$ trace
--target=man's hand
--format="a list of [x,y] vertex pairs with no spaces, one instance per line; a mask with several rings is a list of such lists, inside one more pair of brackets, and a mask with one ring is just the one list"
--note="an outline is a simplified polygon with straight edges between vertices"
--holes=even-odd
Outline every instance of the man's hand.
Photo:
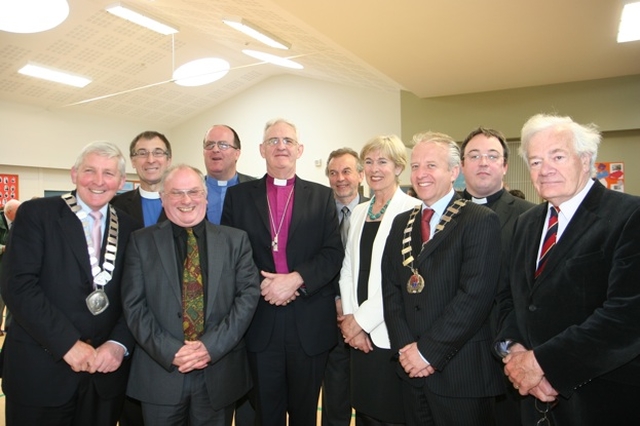
[[99,372],[100,373],[109,373],[117,370],[120,366],[124,357],[125,349],[116,343],[108,341],[96,349],[96,355],[92,362],[89,371],[91,373]]
[[422,358],[417,346],[417,342],[414,342],[407,345],[399,350],[399,360],[404,370],[411,378],[420,377],[426,377],[436,372],[435,369]]
[[90,371],[92,362],[97,355],[96,350],[90,345],[79,340],[74,345],[63,357],[64,361],[71,367],[74,372]]
[[541,383],[543,379],[544,373],[538,363],[532,350],[525,351],[511,351],[507,356],[503,358],[503,363],[505,364],[504,371],[508,378],[513,384],[515,389],[517,389],[521,395],[527,395],[530,391]]
[[360,332],[347,342],[350,346],[357,350],[361,350],[365,353],[371,352],[373,350],[373,346],[370,338],[364,330]]
[[173,365],[177,366],[179,371],[182,373],[187,373],[194,370],[205,368],[211,360],[211,358],[204,344],[200,341],[185,341],[185,345],[181,347],[174,357]]
[[544,402],[551,402],[555,400],[558,395],[558,393],[552,386],[547,379],[543,377],[542,381],[535,387],[530,390],[529,394]]
[[261,274],[264,278],[261,284],[261,294],[268,303],[278,306],[283,306],[295,300],[299,294],[297,290],[304,282],[299,273],[295,271],[287,274],[282,274],[270,273],[265,271],[261,271]]

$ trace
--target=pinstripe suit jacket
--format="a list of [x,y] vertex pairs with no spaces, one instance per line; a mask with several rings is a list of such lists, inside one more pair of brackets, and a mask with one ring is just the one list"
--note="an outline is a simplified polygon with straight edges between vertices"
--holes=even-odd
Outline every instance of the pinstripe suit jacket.
[[[398,363],[399,373],[404,380],[410,381],[417,387],[425,385],[433,392],[443,396],[456,397],[486,397],[503,393],[501,366],[491,353],[492,340],[489,317],[499,279],[501,246],[499,219],[490,209],[468,202],[456,216],[421,249],[420,221],[421,213],[416,216],[412,232],[412,245],[414,265],[425,280],[425,289],[419,294],[409,294],[405,288],[412,273],[409,267],[403,266],[402,245],[403,233],[411,212],[402,213],[395,219],[386,244],[382,265],[382,279],[385,321],[389,332],[392,349],[397,350],[412,342],[417,342],[419,351],[437,371],[426,378],[409,378]],[[459,198],[456,193],[450,202]]]

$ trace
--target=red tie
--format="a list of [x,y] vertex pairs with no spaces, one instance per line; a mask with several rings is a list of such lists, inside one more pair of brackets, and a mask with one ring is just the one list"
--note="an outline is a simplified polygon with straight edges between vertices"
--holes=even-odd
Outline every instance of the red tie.
[[535,279],[541,274],[548,259],[549,254],[556,243],[556,239],[558,227],[558,216],[559,208],[552,206],[550,209],[550,214],[548,224],[548,228],[544,240],[537,268],[535,272]]
[[434,213],[434,209],[428,208],[423,209],[422,213],[421,224],[421,229],[422,239],[423,243],[429,241],[430,237],[430,221]]

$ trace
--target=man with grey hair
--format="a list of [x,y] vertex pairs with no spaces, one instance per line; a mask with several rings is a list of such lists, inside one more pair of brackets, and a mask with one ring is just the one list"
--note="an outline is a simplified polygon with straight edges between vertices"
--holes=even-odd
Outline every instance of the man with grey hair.
[[344,253],[339,232],[334,198],[330,188],[300,179],[296,174],[296,163],[305,149],[298,139],[296,127],[286,120],[278,119],[266,123],[260,153],[266,161],[267,173],[262,179],[233,186],[227,191],[221,223],[245,230],[249,235],[253,249],[254,260],[262,274],[261,295],[255,315],[246,337],[250,365],[256,385],[253,392],[256,400],[257,420],[262,426],[283,426],[287,423],[292,426],[308,426],[316,423],[318,397],[329,350],[337,343],[336,326],[335,291],[332,284],[340,269]]
[[[360,185],[364,177],[364,168],[357,152],[350,148],[344,147],[331,152],[328,157],[325,172],[334,195],[337,214],[339,218],[341,238],[344,246],[348,233],[351,213],[357,204],[369,200],[359,194]],[[338,325],[336,331],[338,338],[338,343],[335,348],[330,351],[323,381],[322,404],[322,426],[348,426],[351,422],[352,410],[350,402],[350,354],[349,345],[345,344]],[[336,278],[334,285],[336,292],[336,309],[338,318],[343,317],[342,302],[340,296],[339,283]]]
[[206,220],[207,194],[203,173],[190,166],[178,165],[167,170],[159,185],[163,208],[169,220],[133,233],[128,249],[122,294],[125,318],[138,344],[133,358],[127,394],[141,401],[145,424],[153,425],[231,426],[235,401],[250,389],[251,379],[243,337],[251,321],[259,296],[259,275],[253,261],[249,239],[244,231],[212,224]]
[[135,220],[108,203],[125,182],[125,158],[115,144],[94,141],[83,149],[70,173],[77,190],[61,196],[35,199],[22,203],[11,233],[5,266],[0,277],[0,287],[13,319],[2,353],[4,357],[2,388],[6,396],[6,426],[68,424],[116,426],[122,406],[129,369],[128,353],[133,349],[134,340],[123,318],[120,292],[125,248],[131,234],[138,226]]
[[382,285],[384,301],[384,315],[392,347],[398,354],[398,371],[401,378],[406,421],[409,426],[434,425],[452,425],[483,426],[495,424],[495,396],[505,391],[499,364],[492,355],[490,317],[500,272],[500,231],[498,216],[489,209],[461,199],[452,188],[460,169],[460,152],[454,140],[445,134],[428,132],[415,136],[410,164],[412,185],[423,204],[396,217],[386,243],[382,264]]
[[539,114],[530,118],[522,129],[520,154],[528,165],[531,179],[539,195],[546,201],[521,215],[517,220],[512,241],[508,274],[510,289],[498,296],[503,320],[495,347],[503,357],[505,374],[524,398],[522,405],[523,425],[547,420],[554,425],[594,425],[599,424],[640,425],[640,412],[637,408],[640,392],[640,292],[637,285],[640,272],[640,198],[610,190],[594,179],[594,166],[601,137],[595,125],[580,125],[568,117]]

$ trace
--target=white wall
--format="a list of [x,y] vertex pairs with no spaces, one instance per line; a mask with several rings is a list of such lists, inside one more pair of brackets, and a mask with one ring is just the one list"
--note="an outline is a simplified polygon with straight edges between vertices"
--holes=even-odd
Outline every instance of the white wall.
[[[279,76],[261,82],[243,93],[172,129],[152,128],[146,123],[118,120],[61,110],[52,111],[0,101],[0,173],[20,174],[20,198],[24,200],[36,196],[42,196],[45,190],[63,190],[72,189],[69,170],[81,148],[92,140],[108,140],[115,143],[127,154],[130,140],[143,130],[157,130],[166,134],[172,144],[174,163],[187,163],[198,167],[204,172],[202,153],[202,141],[205,131],[213,124],[229,124],[239,133],[243,147],[237,170],[250,175],[261,176],[265,173],[265,164],[259,153],[264,124],[272,118],[283,117],[295,123],[305,150],[297,165],[297,173],[301,178],[327,184],[324,170],[326,159],[330,151],[343,146],[349,146],[358,151],[368,139],[379,134],[401,134],[400,93],[361,89],[294,76]],[[313,161],[322,159],[322,166],[316,167]],[[128,174],[134,170],[127,164]]]
[[[174,149],[174,161],[185,162],[195,165],[205,172],[202,154],[202,141],[205,131],[214,124],[228,124],[237,131],[242,141],[242,152],[238,165],[239,172],[259,177],[265,174],[265,161],[261,158],[259,150],[265,123],[274,118],[282,117],[294,123],[298,130],[300,142],[304,145],[304,153],[297,163],[297,173],[301,178],[327,184],[324,169],[328,155],[332,150],[345,146],[351,147],[357,151],[371,138],[379,134],[401,134],[400,92],[393,93],[361,89],[293,76],[280,76],[268,79],[232,99],[189,121],[172,129],[170,140]],[[315,167],[315,160],[321,160],[322,166]]]

